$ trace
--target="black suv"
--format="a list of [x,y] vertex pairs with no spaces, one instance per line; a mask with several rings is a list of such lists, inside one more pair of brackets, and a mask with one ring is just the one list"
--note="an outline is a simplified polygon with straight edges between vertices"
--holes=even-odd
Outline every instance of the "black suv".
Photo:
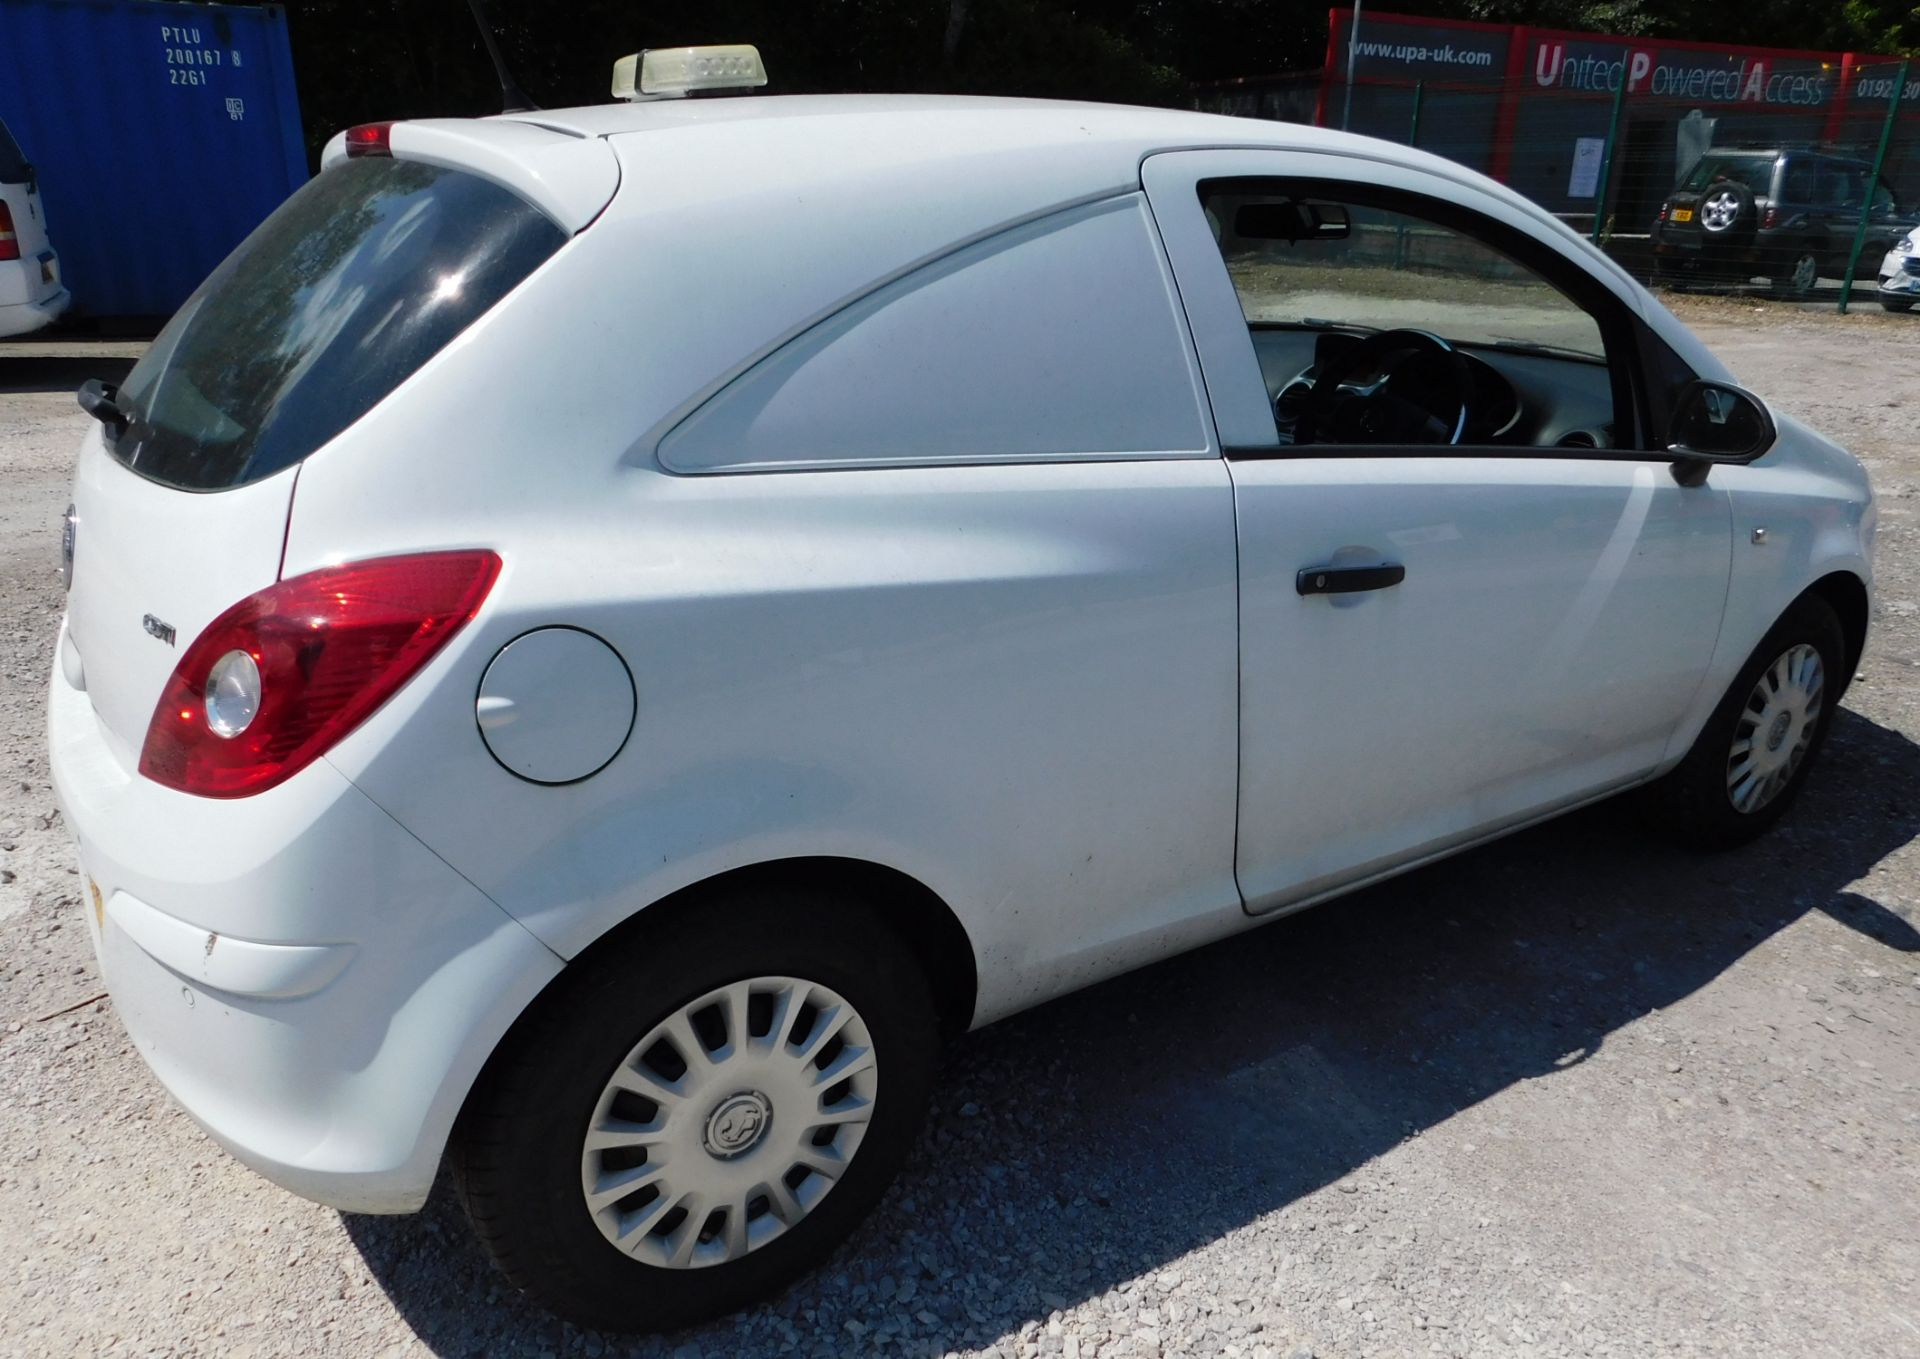
[[1780,290],[1796,296],[1811,291],[1821,276],[1842,277],[1864,205],[1870,202],[1868,235],[1861,259],[1876,261],[1911,226],[1884,180],[1875,183],[1870,163],[1822,151],[1773,147],[1709,149],[1668,196],[1651,231],[1655,282],[1705,281],[1742,282],[1763,274]]

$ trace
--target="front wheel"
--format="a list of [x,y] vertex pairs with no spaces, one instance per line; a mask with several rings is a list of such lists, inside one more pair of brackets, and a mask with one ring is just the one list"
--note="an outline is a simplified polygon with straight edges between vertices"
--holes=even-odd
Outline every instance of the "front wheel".
[[666,1330],[732,1310],[787,1284],[826,1257],[872,1208],[905,1160],[924,1117],[939,1039],[933,1005],[914,958],[876,913],[860,905],[798,891],[715,898],[586,962],[524,1024],[487,1072],[456,1137],[455,1180],[477,1235],[507,1277],[548,1309],[579,1324],[607,1330]]
[[1794,603],[1770,631],[1736,677],[1681,764],[1647,789],[1643,803],[1654,824],[1683,843],[1702,848],[1728,848],[1753,840],[1782,816],[1797,796],[1828,732],[1845,662],[1844,639],[1837,616],[1825,601],[1809,594]]

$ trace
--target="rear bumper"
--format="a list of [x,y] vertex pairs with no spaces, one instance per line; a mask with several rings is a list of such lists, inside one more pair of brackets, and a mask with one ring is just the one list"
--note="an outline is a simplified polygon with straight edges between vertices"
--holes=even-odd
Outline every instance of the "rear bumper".
[[1748,238],[1737,244],[1700,232],[1679,233],[1668,230],[1655,235],[1651,252],[1665,267],[1679,269],[1724,269],[1730,266],[1749,265],[1758,273],[1790,261],[1798,252],[1791,241]]
[[352,1212],[405,1212],[424,1203],[460,1105],[485,1060],[522,1009],[562,967],[560,960],[322,761],[269,793],[225,803],[173,793],[131,773],[84,692],[57,666],[50,693],[49,729],[55,790],[76,839],[87,884],[84,908],[109,991],[134,1044],[173,1097],[216,1141],[263,1176],[305,1197]]
[[63,287],[51,296],[40,301],[0,306],[0,338],[31,333],[47,326],[67,310],[71,302],[71,292]]
[[1709,242],[1697,236],[1678,239],[1656,239],[1652,245],[1652,254],[1655,264],[1665,274],[1689,274],[1699,272],[1723,272],[1730,267],[1750,266],[1758,273],[1757,253],[1750,249],[1729,249],[1716,242]]

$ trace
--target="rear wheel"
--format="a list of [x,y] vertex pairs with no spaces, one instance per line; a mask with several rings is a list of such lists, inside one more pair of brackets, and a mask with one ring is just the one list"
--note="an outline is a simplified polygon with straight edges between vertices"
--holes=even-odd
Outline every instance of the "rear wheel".
[[1773,280],[1776,290],[1788,296],[1803,297],[1812,292],[1817,285],[1820,274],[1820,259],[1817,253],[1809,247],[1801,247],[1790,251]]
[[934,1007],[914,958],[875,911],[808,891],[729,896],[579,965],[584,971],[539,1008],[490,1067],[456,1138],[455,1179],[476,1232],[505,1275],[547,1308],[582,1325],[614,1330],[668,1330],[735,1308],[788,1283],[827,1256],[865,1216],[903,1164],[923,1119],[938,1044]]
[[1782,816],[1795,800],[1826,737],[1845,664],[1844,637],[1836,614],[1824,600],[1808,595],[1795,602],[1770,631],[1741,670],[1681,764],[1646,790],[1644,805],[1654,823],[1683,842],[1703,848],[1728,848],[1754,839]]

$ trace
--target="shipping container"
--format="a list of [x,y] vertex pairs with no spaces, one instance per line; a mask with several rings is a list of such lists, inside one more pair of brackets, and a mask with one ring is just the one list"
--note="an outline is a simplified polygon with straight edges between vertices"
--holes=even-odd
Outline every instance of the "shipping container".
[[79,317],[151,317],[169,315],[242,238],[308,177],[285,15],[281,7],[172,3],[149,0],[0,0],[0,115],[37,171],[48,227]]

